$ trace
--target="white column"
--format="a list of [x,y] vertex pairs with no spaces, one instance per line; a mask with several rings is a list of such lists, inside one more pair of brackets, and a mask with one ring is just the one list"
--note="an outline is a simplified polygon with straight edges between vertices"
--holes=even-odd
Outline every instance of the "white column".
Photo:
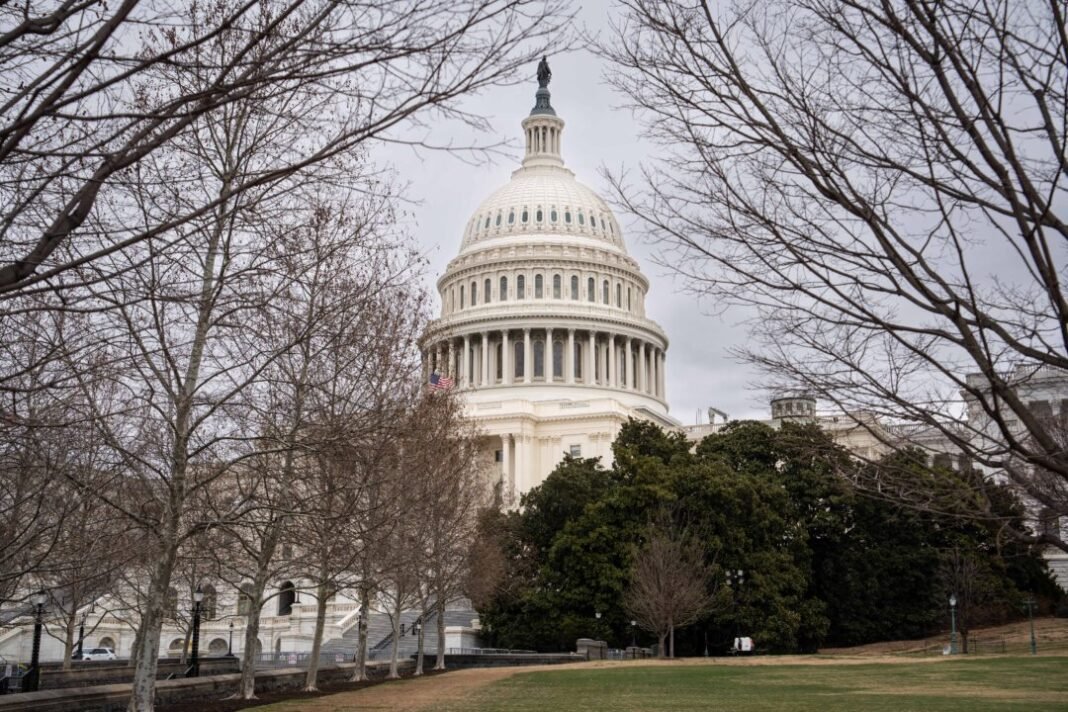
[[482,334],[482,351],[481,374],[481,385],[486,386],[490,385],[489,380],[489,334],[485,330]]
[[513,380],[514,367],[512,363],[513,356],[509,330],[505,329],[502,332],[502,382],[505,384],[511,384]]
[[616,368],[616,358],[615,335],[608,332],[608,342],[607,340],[608,356],[607,383],[608,387],[617,387],[618,383]]
[[506,434],[501,436],[502,444],[502,471],[501,475],[502,487],[501,495],[505,503],[511,503],[514,490],[514,478],[511,461],[511,436]]
[[584,375],[583,382],[587,384],[591,384],[595,382],[595,360],[596,356],[595,351],[595,332],[591,330],[588,334],[588,347],[586,361],[586,370]]
[[[525,437],[518,434],[515,438],[515,460],[513,474],[513,480],[515,483],[515,497],[517,501],[521,491],[526,491],[526,482],[527,472],[526,461],[528,456]],[[528,369],[524,369],[525,374]]]
[[639,341],[638,348],[638,366],[639,370],[638,379],[638,388],[643,393],[648,393],[648,365],[646,357],[645,341]]
[[628,390],[636,390],[635,385],[635,375],[636,371],[632,349],[632,337],[627,337],[624,342],[626,367],[626,381]]
[[666,353],[662,349],[659,353],[658,383],[659,389],[659,396],[662,400],[666,398],[666,376],[665,372],[666,368]]
[[528,384],[532,382],[533,366],[533,356],[530,329],[525,327],[524,331],[524,357],[523,382]]
[[447,375],[455,379],[456,375],[456,346],[455,339],[450,338],[448,341],[448,352]]
[[466,387],[473,385],[469,382],[470,362],[471,355],[470,350],[470,339],[469,335],[465,335],[463,339],[463,354],[461,360],[462,373],[461,378],[457,380],[457,384]]
[[546,343],[545,354],[546,358],[545,379],[547,383],[553,383],[555,376],[554,368],[553,331],[551,328],[546,328]]
[[565,354],[566,382],[572,385],[575,381],[574,375],[575,373],[575,331],[572,327],[568,332],[567,350]]

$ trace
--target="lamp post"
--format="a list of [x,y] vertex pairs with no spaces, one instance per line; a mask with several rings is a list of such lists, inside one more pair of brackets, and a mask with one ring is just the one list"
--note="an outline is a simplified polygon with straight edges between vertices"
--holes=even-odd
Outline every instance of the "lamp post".
[[950,652],[951,655],[956,654],[957,650],[957,637],[955,612],[957,603],[957,599],[954,593],[949,598],[951,617],[951,629]]
[[1030,630],[1030,647],[1032,656],[1037,654],[1037,649],[1033,618],[1033,610],[1035,603],[1034,597],[1029,596],[1024,602],[1027,607],[1028,611]]
[[636,647],[636,627],[637,623],[636,620],[631,620],[630,623],[632,634],[632,647]]
[[232,646],[232,641],[234,626],[232,618],[229,622],[229,627],[228,648],[227,657],[233,657]]
[[731,650],[738,653],[741,647],[740,642],[740,623],[738,619],[740,603],[740,597],[741,589],[745,581],[745,573],[743,569],[727,570],[727,583],[732,589],[734,594],[733,599],[735,614],[735,635]]
[[35,605],[35,619],[32,646],[30,669],[23,678],[22,691],[27,692],[33,692],[39,690],[40,680],[40,670],[39,666],[40,648],[43,625],[43,608],[48,597],[43,590],[36,593],[32,599]]
[[193,594],[194,606],[192,641],[192,650],[190,664],[186,673],[186,677],[199,677],[199,657],[198,653],[199,643],[199,634],[201,607],[204,595],[199,584]]
[[91,604],[90,608],[83,611],[80,621],[79,632],[79,636],[77,650],[77,659],[81,660],[84,652],[83,648],[84,646],[85,627],[87,622],[87,615],[91,612],[95,606]]

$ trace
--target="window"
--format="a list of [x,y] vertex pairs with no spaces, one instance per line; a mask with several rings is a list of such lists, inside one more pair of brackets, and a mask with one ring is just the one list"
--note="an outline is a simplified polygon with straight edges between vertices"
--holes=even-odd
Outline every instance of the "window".
[[572,275],[570,282],[571,299],[575,300],[579,299],[579,280],[578,276]]
[[215,619],[217,610],[217,596],[216,589],[210,584],[202,586],[201,590],[203,594],[203,598],[201,608],[203,617],[207,620]]
[[627,293],[627,309],[632,311],[632,288],[628,286]]
[[499,227],[501,225],[502,217],[501,213],[498,213],[496,217],[495,225]]
[[251,583],[242,583],[239,588],[237,602],[237,615],[247,615],[251,609],[253,587]]
[[564,351],[564,343],[561,341],[554,341],[553,346],[553,363],[552,376],[554,379],[562,377],[564,373],[563,363]]
[[582,344],[577,341],[574,343],[573,362],[573,375],[575,379],[582,379],[582,364],[583,360],[582,357],[583,353]]
[[462,310],[465,306],[465,288],[462,284],[460,287],[460,307]]
[[485,221],[485,227],[487,230],[490,226],[491,222],[491,217],[487,214]]
[[610,303],[609,292],[609,284],[608,280],[604,280],[602,286],[602,298],[603,304],[607,305]]
[[591,227],[595,229],[597,225],[595,217],[591,215],[590,218]]
[[449,295],[449,311],[455,311],[455,287],[451,287]]
[[553,299],[561,299],[561,276],[557,274],[553,276]]
[[521,341],[516,341],[513,345],[514,356],[513,360],[514,364],[514,368],[513,377],[517,379],[523,378],[524,374],[525,344]]
[[570,210],[565,210],[564,217],[564,222],[570,224],[572,219]]
[[483,290],[484,298],[484,303],[490,303],[491,299],[491,280],[488,278],[484,280],[484,292]]
[[537,339],[533,344],[534,371],[533,374],[534,378],[544,378],[545,372],[545,342]]
[[584,215],[580,210],[577,215],[578,222],[580,226],[585,224],[585,220]]
[[494,462],[503,462],[503,450],[494,450]]
[[535,214],[536,220],[539,223],[543,221],[543,212],[541,208],[538,208]]
[[525,299],[525,275],[518,275],[516,282],[516,299]]
[[495,346],[494,352],[495,356],[495,378],[498,380],[503,380],[503,342],[498,342]]
[[472,282],[470,286],[470,293],[471,305],[472,307],[477,305],[477,283]]
[[528,210],[524,208],[521,214],[521,222],[525,224],[529,221],[529,214]]
[[514,211],[510,211],[508,217],[508,224],[510,225],[514,224],[515,220],[515,215]]
[[595,280],[593,277],[589,277],[587,281],[587,291],[588,293],[587,298],[589,302],[596,302],[596,293]]
[[280,587],[278,597],[278,611],[277,615],[282,616],[287,616],[292,614],[292,607],[296,599],[295,587],[292,582],[286,581]]
[[534,298],[543,298],[543,278],[540,274],[535,276]]
[[508,280],[506,276],[502,276],[499,281],[499,300],[503,301],[507,300],[508,288]]
[[550,212],[550,221],[554,223],[558,221],[558,216],[557,212],[555,208],[553,208]]
[[622,285],[618,283],[616,285],[616,301],[617,307],[622,308]]
[[573,458],[577,458],[581,457],[581,445],[574,444],[569,446],[569,456]]

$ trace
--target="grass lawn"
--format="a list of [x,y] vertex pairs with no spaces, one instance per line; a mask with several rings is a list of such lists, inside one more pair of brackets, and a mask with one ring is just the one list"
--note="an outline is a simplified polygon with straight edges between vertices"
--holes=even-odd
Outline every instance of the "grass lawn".
[[518,674],[475,690],[466,700],[433,706],[441,712],[568,712],[572,710],[602,710],[613,712],[711,710],[746,712],[777,710],[825,712],[935,711],[1068,710],[1068,657],[998,657],[904,663],[837,664],[830,660],[823,664],[704,665],[690,664],[550,671]]

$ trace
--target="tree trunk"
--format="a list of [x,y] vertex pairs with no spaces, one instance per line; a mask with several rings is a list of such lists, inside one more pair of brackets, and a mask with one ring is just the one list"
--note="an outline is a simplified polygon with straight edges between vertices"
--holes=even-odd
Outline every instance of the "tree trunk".
[[62,665],[62,671],[69,671],[71,668],[71,663],[74,644],[74,632],[78,621],[77,616],[77,607],[72,604],[72,609],[65,622],[64,655]]
[[305,684],[305,692],[317,691],[317,676],[320,659],[320,653],[325,623],[328,587],[325,580],[321,580],[317,588],[317,607],[312,649],[309,661]]
[[255,690],[255,673],[257,661],[257,649],[259,626],[263,603],[263,594],[266,587],[267,572],[265,567],[258,571],[253,581],[252,589],[249,593],[248,610],[246,620],[244,644],[242,654],[240,689],[234,697],[247,700],[256,699]]
[[665,645],[666,633],[658,633],[658,643],[657,658],[665,658]]
[[437,657],[434,670],[446,670],[445,657],[446,645],[445,636],[445,607],[444,598],[439,596],[435,604],[435,608],[437,617],[436,624],[438,634],[437,651]]
[[392,624],[393,624],[393,630],[390,668],[386,679],[396,679],[400,678],[398,665],[399,645],[401,618],[401,607],[402,597],[399,590],[397,595]]
[[139,657],[143,639],[142,628],[139,622],[134,631],[134,639],[131,647],[130,656],[127,662],[127,667],[134,667]]
[[361,613],[358,620],[358,639],[356,655],[356,666],[351,681],[358,682],[366,680],[366,663],[368,627],[370,611],[369,612],[370,591],[368,587],[362,585],[359,590],[360,600],[359,599]]
[[164,601],[169,587],[178,550],[177,529],[177,517],[174,517],[161,538],[163,548],[150,582],[145,609],[141,622],[141,643],[135,663],[134,674],[131,687],[131,696],[128,708],[129,712],[153,712]]
[[670,653],[669,657],[674,659],[675,655],[675,629],[674,625],[671,625],[669,634],[670,644]]
[[183,640],[183,644],[179,660],[180,664],[185,665],[189,663],[190,650],[192,631],[192,622],[186,627],[186,628]]

